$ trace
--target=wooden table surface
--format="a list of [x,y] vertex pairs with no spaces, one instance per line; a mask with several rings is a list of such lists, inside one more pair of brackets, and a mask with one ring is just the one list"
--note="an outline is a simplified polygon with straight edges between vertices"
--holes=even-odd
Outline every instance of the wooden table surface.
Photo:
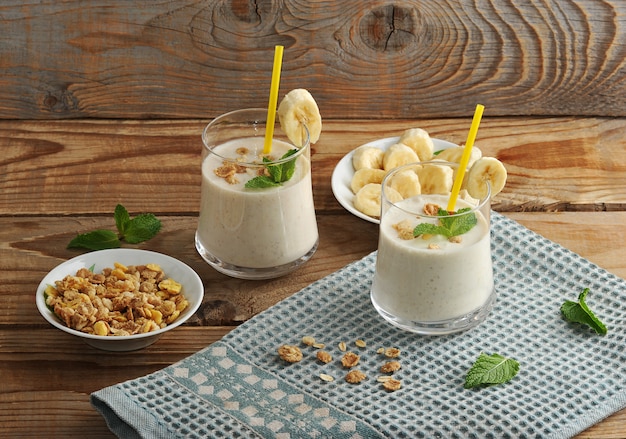
[[[156,371],[194,353],[222,337],[239,324],[314,281],[377,249],[377,226],[352,216],[335,201],[330,185],[331,170],[346,152],[367,141],[397,135],[408,127],[424,127],[435,137],[460,143],[469,129],[467,119],[433,119],[425,120],[325,120],[323,135],[312,151],[314,194],[320,232],[320,246],[314,257],[297,272],[276,280],[248,281],[229,278],[214,271],[196,253],[193,242],[199,204],[201,132],[206,120],[136,121],[132,120],[0,121],[0,437],[113,437],[102,418],[89,404],[89,394],[100,388]],[[626,277],[626,250],[623,228],[626,223],[626,118],[518,118],[483,118],[477,142],[484,154],[499,157],[506,165],[510,176],[505,190],[494,200],[493,208],[538,233],[570,249],[622,278]],[[205,286],[204,304],[189,323],[171,332],[146,349],[128,354],[99,351],[51,327],[39,314],[35,305],[35,290],[42,277],[53,267],[81,252],[65,248],[75,233],[114,226],[112,211],[119,202],[133,214],[151,211],[163,221],[163,230],[153,239],[135,247],[164,252],[185,262],[198,272]],[[626,410],[622,410],[580,434],[578,438],[621,438],[626,436]]]

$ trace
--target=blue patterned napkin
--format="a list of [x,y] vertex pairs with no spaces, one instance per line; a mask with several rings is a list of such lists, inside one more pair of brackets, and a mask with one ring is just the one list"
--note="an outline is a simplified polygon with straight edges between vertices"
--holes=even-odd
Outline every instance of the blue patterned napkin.
[[[564,438],[573,436],[626,405],[626,282],[562,247],[495,212],[491,216],[494,269],[498,298],[494,309],[486,321],[474,329],[457,335],[427,337],[404,332],[386,323],[375,311],[368,296],[375,263],[375,252],[314,283],[262,313],[203,350],[158,372],[96,391],[91,397],[92,404],[103,415],[112,431],[122,438],[225,437],[323,438],[516,437]],[[497,353],[520,361],[519,375],[506,384],[469,390],[463,388],[465,375],[481,352]],[[559,309],[564,300],[575,300],[583,288],[591,288],[586,302],[608,327],[608,335],[600,336],[583,326],[563,321]],[[400,349],[402,369],[394,374],[403,382],[401,390],[387,393],[376,379],[384,361],[377,348],[394,346]],[[345,382],[337,345],[341,340],[362,357],[359,367],[369,378],[357,385]],[[283,343],[301,345],[305,357],[300,363],[288,364],[278,359],[276,348]],[[315,359],[315,348],[300,344],[303,336],[313,336],[334,356],[334,361],[325,365]],[[322,372],[337,378],[327,383],[318,377]],[[353,345],[358,338],[367,342],[365,349]]]

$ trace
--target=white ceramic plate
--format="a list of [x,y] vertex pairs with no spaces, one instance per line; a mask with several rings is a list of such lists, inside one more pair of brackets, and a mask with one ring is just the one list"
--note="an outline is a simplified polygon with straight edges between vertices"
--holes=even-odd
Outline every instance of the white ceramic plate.
[[[370,222],[378,224],[379,220],[364,214],[355,208],[353,204],[354,195],[350,187],[351,180],[354,174],[354,169],[352,163],[354,150],[347,154],[339,161],[334,170],[331,179],[331,187],[334,195],[338,202],[348,211],[358,217]],[[399,137],[392,137],[375,140],[360,146],[372,146],[383,150],[398,142]],[[458,146],[453,143],[439,139],[432,138],[435,152],[445,149]]]
[[[80,337],[88,344],[96,348],[111,351],[129,351],[143,348],[155,342],[163,333],[173,329],[183,323],[194,314],[202,302],[204,294],[204,288],[201,280],[194,270],[179,260],[163,254],[150,251],[135,249],[109,249],[82,254],[59,265],[49,272],[40,283],[36,295],[36,301],[37,307],[42,316],[51,324],[64,332]],[[93,267],[94,272],[101,272],[102,269],[113,266],[116,261],[124,265],[142,265],[153,263],[159,264],[167,277],[171,277],[182,285],[182,292],[190,304],[174,322],[161,329],[143,334],[139,334],[127,336],[101,336],[84,333],[67,327],[45,304],[44,291],[48,285],[54,285],[55,281],[63,279],[67,275],[75,275],[79,269]]]

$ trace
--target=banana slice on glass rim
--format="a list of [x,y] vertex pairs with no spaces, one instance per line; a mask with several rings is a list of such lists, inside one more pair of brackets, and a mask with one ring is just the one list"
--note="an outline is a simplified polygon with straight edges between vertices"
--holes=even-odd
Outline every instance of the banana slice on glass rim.
[[466,186],[465,187],[470,196],[476,199],[483,199],[487,194],[487,188],[486,181],[489,181],[491,188],[491,196],[492,198],[500,192],[505,186],[507,178],[507,171],[503,163],[494,157],[482,157],[473,163],[467,174]]
[[282,129],[293,144],[299,148],[303,147],[306,137],[306,131],[308,128],[310,144],[315,144],[319,139],[322,128],[322,121],[318,106],[310,92],[305,89],[294,89],[285,95],[279,104],[277,112]]

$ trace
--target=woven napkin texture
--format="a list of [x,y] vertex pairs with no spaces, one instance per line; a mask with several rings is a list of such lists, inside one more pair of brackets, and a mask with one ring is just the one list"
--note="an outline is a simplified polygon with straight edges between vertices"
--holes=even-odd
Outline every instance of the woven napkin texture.
[[[626,406],[626,282],[562,247],[495,212],[491,215],[494,270],[498,297],[493,311],[482,325],[461,334],[429,337],[401,331],[385,322],[374,309],[368,296],[376,259],[375,252],[314,283],[247,322],[202,351],[158,372],[92,393],[92,404],[105,418],[111,430],[120,437],[167,438],[177,437],[374,438],[504,438],[509,437],[564,438],[572,436]],[[468,390],[463,387],[465,375],[480,353],[498,353],[520,362],[519,374],[508,383]],[[559,312],[564,300],[576,300],[583,288],[590,288],[586,303],[608,327],[608,335],[600,336],[587,327],[566,322]],[[402,369],[394,374],[402,383],[402,389],[388,393],[376,379],[386,358],[376,350],[391,346],[399,348]],[[357,368],[368,376],[361,384],[348,384],[340,360],[342,352],[336,347],[341,340],[362,357]],[[288,364],[279,359],[276,348],[283,343],[301,345],[305,357],[300,363]],[[324,344],[335,360],[327,365],[315,360],[316,349],[301,344],[302,336],[310,336]],[[336,377],[332,383],[320,379],[321,372]],[[366,348],[354,346],[357,339],[366,340]]]

